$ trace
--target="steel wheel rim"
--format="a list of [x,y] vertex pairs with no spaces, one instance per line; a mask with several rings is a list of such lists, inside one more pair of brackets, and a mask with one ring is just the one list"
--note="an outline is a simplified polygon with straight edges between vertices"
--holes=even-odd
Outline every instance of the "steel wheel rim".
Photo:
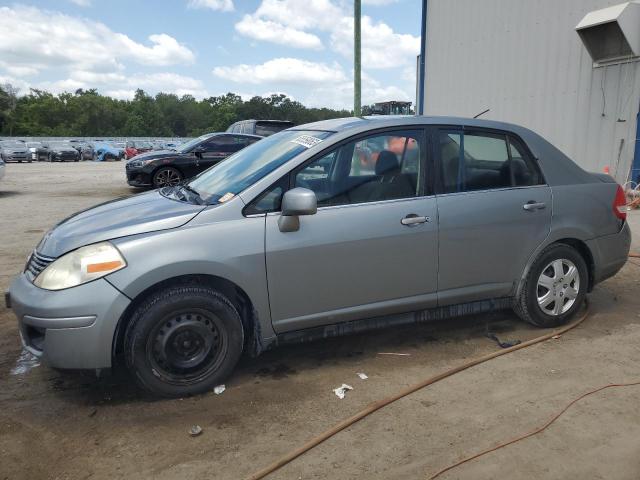
[[219,368],[225,356],[228,342],[226,334],[218,317],[207,311],[196,309],[175,313],[167,316],[153,328],[148,337],[146,347],[146,356],[152,368],[153,374],[164,381],[175,384],[185,385],[197,383]]
[[179,184],[180,180],[180,175],[175,171],[171,169],[161,169],[156,175],[156,183],[158,187],[171,186],[175,186]]
[[557,259],[550,262],[542,271],[538,279],[536,293],[538,305],[545,314],[552,316],[558,316],[563,314],[570,310],[575,303],[580,290],[580,274],[575,264],[571,261],[567,259]]

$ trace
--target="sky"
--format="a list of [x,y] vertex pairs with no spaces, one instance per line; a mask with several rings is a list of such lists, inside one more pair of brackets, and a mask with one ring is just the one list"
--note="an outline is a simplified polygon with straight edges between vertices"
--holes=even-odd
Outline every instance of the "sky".
[[[151,95],[161,91],[180,95],[189,94],[199,99],[234,92],[245,98],[281,92],[308,106],[352,109],[353,103],[353,2],[349,0],[43,0],[7,2],[0,0],[0,83],[10,83],[25,95],[33,87],[56,93],[96,87],[100,93],[129,100],[139,87]],[[420,49],[420,0],[362,0],[362,104],[388,100],[415,100],[416,57]]]

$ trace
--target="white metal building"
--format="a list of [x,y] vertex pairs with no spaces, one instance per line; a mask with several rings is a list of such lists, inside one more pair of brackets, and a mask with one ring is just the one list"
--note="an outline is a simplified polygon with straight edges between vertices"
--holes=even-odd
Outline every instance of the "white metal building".
[[[587,170],[602,172],[607,166],[620,184],[628,180],[635,155],[640,169],[640,146],[636,150],[640,104],[640,1],[622,3],[616,0],[428,0],[426,38],[425,115],[452,115],[470,117],[490,108],[482,117],[521,124],[541,134]],[[634,181],[639,173],[634,170]]]

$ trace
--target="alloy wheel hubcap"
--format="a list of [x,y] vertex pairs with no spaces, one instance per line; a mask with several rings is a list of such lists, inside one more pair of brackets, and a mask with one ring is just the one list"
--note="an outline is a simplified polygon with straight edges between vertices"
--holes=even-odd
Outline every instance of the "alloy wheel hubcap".
[[180,181],[180,177],[178,173],[173,170],[168,169],[164,169],[159,171],[156,175],[156,182],[158,187],[171,186],[176,186]]
[[580,277],[579,272],[574,263],[567,259],[558,259],[549,263],[542,271],[539,277],[537,285],[537,303],[544,313],[553,316],[557,316],[566,313],[574,304],[580,290]]

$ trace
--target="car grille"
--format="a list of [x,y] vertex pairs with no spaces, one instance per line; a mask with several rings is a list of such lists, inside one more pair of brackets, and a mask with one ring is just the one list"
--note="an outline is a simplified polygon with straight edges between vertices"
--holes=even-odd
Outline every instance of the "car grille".
[[47,266],[55,260],[55,258],[46,256],[43,255],[34,250],[27,263],[25,270],[25,272],[29,273],[33,278],[37,277]]

